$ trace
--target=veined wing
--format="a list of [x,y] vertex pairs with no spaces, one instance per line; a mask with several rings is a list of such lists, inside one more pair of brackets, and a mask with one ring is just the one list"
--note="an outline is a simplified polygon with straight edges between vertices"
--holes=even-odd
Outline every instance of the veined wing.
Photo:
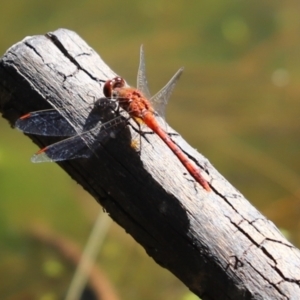
[[35,163],[46,162],[61,161],[78,158],[83,157],[81,158],[86,158],[91,156],[93,152],[86,144],[82,138],[83,134],[75,136],[69,138],[53,144],[42,149],[32,156],[31,161]]
[[150,99],[151,96],[148,88],[148,84],[146,76],[145,58],[144,55],[143,45],[141,45],[140,50],[140,59],[138,71],[137,76],[137,89],[140,90],[147,99]]
[[50,110],[45,110],[33,112],[27,114],[19,118],[15,123],[15,127],[24,132],[32,134],[48,136],[71,136],[76,134],[75,130],[70,124],[57,110],[53,109],[48,109]]
[[171,95],[174,89],[176,84],[180,77],[182,73],[184,68],[180,68],[175,74],[163,88],[153,96],[150,99],[150,101],[153,106],[155,110],[159,115],[161,117],[165,120],[165,114],[166,106]]
[[150,102],[153,106],[155,110],[164,121],[165,119],[165,114],[166,106],[176,84],[182,73],[184,68],[180,68],[165,86],[157,93],[152,97],[150,95],[146,74],[145,58],[144,54],[143,45],[141,45],[140,50],[140,59],[137,77],[137,89],[141,91],[143,94]]
[[90,130],[55,143],[40,150],[31,158],[31,161],[35,163],[44,162],[49,162],[58,161],[69,160],[77,158],[86,158],[90,157],[99,146],[110,138],[114,138],[119,131],[126,125],[126,120],[123,116],[119,116],[108,122],[98,126]]
[[67,120],[63,115],[64,109],[60,110],[52,109],[31,112],[19,118],[15,123],[15,127],[24,132],[37,135],[50,136],[71,136],[76,135],[83,132],[91,129],[99,124],[104,123],[116,116],[115,108],[116,104],[108,99],[104,98],[98,98],[94,103],[93,107],[85,121],[82,127],[77,132],[73,127]]

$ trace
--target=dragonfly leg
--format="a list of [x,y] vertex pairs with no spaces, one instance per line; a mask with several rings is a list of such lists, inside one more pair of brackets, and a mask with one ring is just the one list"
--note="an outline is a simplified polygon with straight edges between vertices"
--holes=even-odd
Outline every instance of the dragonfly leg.
[[129,124],[133,130],[137,132],[140,136],[140,145],[141,143],[141,138],[143,138],[150,144],[151,144],[149,140],[147,139],[146,134],[153,134],[153,131],[147,131],[147,132],[142,130],[141,127],[141,125],[136,119],[132,118],[136,124],[137,125],[137,129],[132,123],[129,123]]

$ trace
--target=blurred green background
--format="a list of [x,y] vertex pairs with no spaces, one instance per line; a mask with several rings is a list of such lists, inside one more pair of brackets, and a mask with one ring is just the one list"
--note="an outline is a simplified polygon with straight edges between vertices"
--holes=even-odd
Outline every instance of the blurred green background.
[[[160,0],[128,1],[53,1],[21,0],[2,2],[0,14],[0,50],[2,54],[12,45],[27,36],[41,34],[61,28],[67,28],[75,31],[94,48],[111,67],[131,84],[135,86],[140,44],[145,46],[148,79],[152,93],[161,88],[179,67],[185,66],[184,75],[178,83],[167,110],[167,120],[188,142],[206,156],[218,170],[264,214],[276,224],[296,246],[300,246],[300,178],[299,141],[300,125],[299,113],[300,77],[300,30],[299,3],[295,1],[242,1],[238,0],[180,1],[169,2]],[[36,229],[45,228],[83,247],[101,207],[55,164],[31,165],[29,158],[38,149],[22,133],[12,130],[5,120],[1,118],[0,123],[0,299],[31,299],[52,300],[61,299],[68,287],[74,268],[65,261],[57,249],[46,246],[34,236]],[[98,266],[110,279],[121,299],[161,299],[190,300],[194,299],[186,287],[167,271],[156,265],[123,229],[114,224],[110,228],[98,258]]]

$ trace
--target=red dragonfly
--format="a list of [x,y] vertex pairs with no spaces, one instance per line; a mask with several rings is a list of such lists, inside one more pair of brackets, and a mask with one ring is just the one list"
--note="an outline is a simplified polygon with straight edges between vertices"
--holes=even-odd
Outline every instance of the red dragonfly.
[[[81,157],[90,157],[99,146],[108,138],[115,137],[118,132],[128,124],[129,118],[134,119],[139,124],[140,120],[162,139],[167,146],[171,149],[194,179],[207,191],[211,191],[209,184],[203,177],[200,170],[174,142],[166,131],[161,126],[160,118],[164,121],[164,113],[167,102],[184,68],[179,69],[167,84],[155,95],[151,98],[148,88],[146,77],[143,47],[140,48],[140,62],[137,79],[137,88],[126,87],[125,81],[120,77],[116,77],[111,80],[107,80],[104,85],[103,91],[105,98],[101,98],[95,101],[93,108],[81,132],[77,132],[67,121],[58,110],[53,109],[28,113],[17,120],[16,127],[24,132],[38,135],[59,136],[70,136],[70,137],[39,150],[32,158],[32,162],[60,161],[73,159]],[[125,117],[120,111],[119,108],[128,113],[129,117]]]

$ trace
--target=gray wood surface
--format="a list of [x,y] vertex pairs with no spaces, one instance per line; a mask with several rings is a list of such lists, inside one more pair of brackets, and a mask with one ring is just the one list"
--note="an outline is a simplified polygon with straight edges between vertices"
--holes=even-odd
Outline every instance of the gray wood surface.
[[[97,150],[97,154],[90,158],[66,161],[59,164],[74,180],[80,184],[102,205],[112,218],[139,242],[156,262],[169,270],[188,286],[192,291],[203,299],[300,299],[300,252],[282,236],[278,229],[249,203],[240,192],[230,185],[204,157],[191,147],[179,136],[172,137],[180,146],[202,169],[205,178],[209,181],[212,191],[208,193],[191,177],[171,151],[154,134],[146,136],[152,144],[143,141],[141,156],[131,145],[131,131],[127,128]],[[76,130],[82,127],[90,112],[95,98],[103,97],[101,80],[111,79],[115,74],[101,59],[98,54],[75,33],[64,28],[46,35],[28,37],[7,50],[0,62],[0,108],[4,117],[13,125],[17,118],[28,112],[53,107],[58,109],[65,108],[63,115]],[[39,136],[29,136],[40,148],[59,140],[59,138]],[[55,177],[50,184],[55,185]]]

